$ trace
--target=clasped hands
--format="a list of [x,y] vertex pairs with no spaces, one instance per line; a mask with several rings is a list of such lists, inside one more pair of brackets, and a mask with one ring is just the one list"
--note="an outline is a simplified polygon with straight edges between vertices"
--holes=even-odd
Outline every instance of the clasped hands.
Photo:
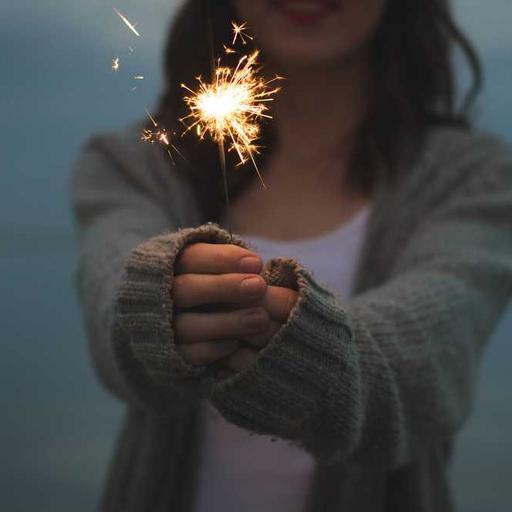
[[259,352],[286,321],[297,299],[298,293],[292,289],[268,285],[260,275],[263,265],[260,257],[252,251],[235,245],[227,244],[193,243],[184,249],[176,262],[172,295],[175,309],[174,316],[175,341],[177,349],[185,361],[193,365],[218,363],[219,369],[218,377],[223,378],[238,372],[252,363]]

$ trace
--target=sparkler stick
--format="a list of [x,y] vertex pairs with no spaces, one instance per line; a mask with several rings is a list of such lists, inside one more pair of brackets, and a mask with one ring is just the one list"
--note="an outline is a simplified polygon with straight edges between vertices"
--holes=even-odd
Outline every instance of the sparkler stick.
[[189,124],[186,133],[195,127],[201,141],[207,135],[219,145],[220,161],[223,174],[229,215],[229,201],[226,184],[225,145],[229,141],[228,151],[235,151],[239,159],[239,165],[251,161],[264,188],[266,187],[254,157],[260,151],[257,142],[260,135],[259,122],[264,118],[269,118],[267,102],[273,101],[273,95],[280,89],[269,86],[281,77],[276,77],[267,81],[258,74],[259,69],[257,61],[259,52],[255,50],[252,54],[241,56],[235,69],[222,66],[218,63],[211,83],[206,83],[199,76],[197,92],[182,83],[182,87],[190,93],[183,98],[191,113],[180,121]]
[[[215,63],[213,53],[214,39],[210,0],[208,14],[211,44],[212,74],[211,82],[207,83],[198,77],[198,87],[196,91],[184,84],[180,85],[190,93],[183,98],[191,113],[180,121],[189,125],[185,133],[195,128],[201,141],[208,135],[218,146],[226,200],[229,231],[232,238],[230,206],[226,167],[226,142],[229,142],[228,151],[234,151],[239,157],[239,166],[251,160],[264,189],[266,187],[254,157],[260,151],[257,142],[260,135],[260,121],[264,118],[269,118],[267,102],[273,101],[273,95],[280,89],[269,86],[281,77],[266,80],[259,75],[260,68],[257,62],[259,51],[255,50],[252,54],[242,56],[234,69],[220,64],[220,59]],[[239,37],[243,44],[253,38],[246,33],[246,23],[238,24],[233,22],[233,45]],[[237,53],[223,45],[227,54]]]
[[[223,178],[223,183],[226,206],[228,229],[231,243],[233,242],[232,225],[232,220],[230,202],[229,190],[227,176],[225,149],[224,140],[218,143],[219,156],[222,176]],[[208,0],[208,27],[209,33],[210,53],[211,75],[213,80],[215,73],[215,59],[214,50],[215,36],[213,27],[212,6],[212,0]],[[197,128],[198,137],[200,135],[200,126],[198,123]],[[226,54],[228,52],[225,45],[223,45],[226,50]]]
[[228,229],[230,236],[230,242],[232,242],[232,222],[230,202],[229,190],[227,178],[226,161],[225,145],[222,139],[218,144],[220,163],[222,171],[224,192],[225,194],[226,205],[227,217]]

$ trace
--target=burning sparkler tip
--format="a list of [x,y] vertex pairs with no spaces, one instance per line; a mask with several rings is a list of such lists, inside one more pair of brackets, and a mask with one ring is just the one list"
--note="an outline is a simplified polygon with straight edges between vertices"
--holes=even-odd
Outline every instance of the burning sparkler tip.
[[268,86],[274,79],[267,81],[258,74],[259,69],[257,59],[259,52],[257,50],[250,54],[241,56],[235,68],[219,65],[214,71],[214,77],[212,83],[208,83],[198,77],[198,86],[196,92],[182,84],[189,93],[184,99],[190,110],[190,114],[181,120],[183,122],[189,120],[187,132],[194,128],[201,141],[207,133],[219,146],[223,155],[225,141],[231,141],[227,152],[236,152],[240,165],[250,162],[254,165],[262,184],[263,180],[256,165],[255,156],[259,154],[259,147],[256,143],[260,136],[260,128],[259,121],[270,117],[266,103],[273,100],[272,96],[279,90]]

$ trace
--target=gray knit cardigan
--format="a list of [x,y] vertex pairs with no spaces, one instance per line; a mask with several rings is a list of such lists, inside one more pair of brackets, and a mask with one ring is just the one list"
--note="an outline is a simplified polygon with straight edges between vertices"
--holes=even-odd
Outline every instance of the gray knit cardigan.
[[[262,273],[270,284],[295,288],[300,295],[287,321],[248,368],[220,382],[208,366],[192,367],[181,358],[174,343],[171,293],[174,261],[182,247],[197,241],[226,244],[229,235],[215,224],[205,224],[191,187],[157,148],[140,143],[135,128],[122,133],[97,136],[89,141],[73,174],[73,201],[80,246],[78,280],[94,365],[102,384],[126,403],[126,414],[102,495],[100,509],[106,512],[191,512],[202,442],[201,400],[209,400],[227,420],[249,431],[291,441],[316,457],[317,469],[308,510],[316,512],[440,512],[453,510],[447,473],[454,436],[469,416],[474,401],[479,363],[484,347],[512,294],[512,151],[496,137],[451,129],[437,129],[430,132],[415,164],[392,186],[383,181],[377,185],[352,299],[341,301],[316,282],[313,274],[294,260],[271,260]],[[243,240],[235,236],[234,243],[245,246]]]

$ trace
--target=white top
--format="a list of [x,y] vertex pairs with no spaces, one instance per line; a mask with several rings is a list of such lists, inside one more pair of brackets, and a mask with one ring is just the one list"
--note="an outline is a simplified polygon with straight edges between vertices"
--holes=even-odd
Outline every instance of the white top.
[[[199,470],[195,512],[265,512],[269,511],[290,512],[302,512],[305,508],[315,469],[315,459],[304,450],[284,440],[279,439],[273,442],[266,436],[251,434],[227,421],[205,400],[202,411],[205,424],[205,435]],[[312,272],[317,282],[333,292],[339,299],[348,298],[350,295],[370,209],[369,204],[348,221],[335,230],[323,235],[290,241],[276,241],[254,236],[243,236],[256,250],[264,261],[277,256],[293,257]]]

